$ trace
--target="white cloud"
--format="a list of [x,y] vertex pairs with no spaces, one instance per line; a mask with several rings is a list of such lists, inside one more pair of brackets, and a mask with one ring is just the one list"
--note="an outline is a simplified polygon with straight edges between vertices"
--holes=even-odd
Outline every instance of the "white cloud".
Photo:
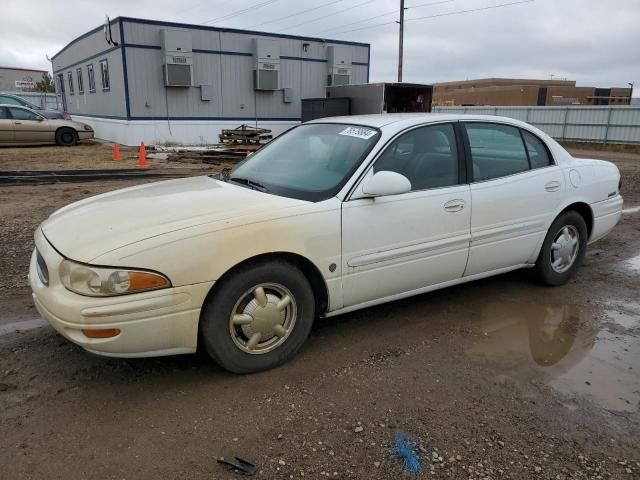
[[[494,5],[514,0],[459,0],[418,8],[410,7],[437,0],[407,0],[404,81],[424,83],[494,76],[548,78],[551,74],[576,80],[582,85],[626,86],[629,81],[640,80],[640,2],[636,0],[618,0],[614,3],[597,0],[538,0],[534,2],[478,12],[414,21],[410,18]],[[266,5],[214,24],[219,26],[242,28],[329,3],[331,0],[311,0],[304,2],[289,0],[240,0],[233,2],[218,0],[200,0],[184,3],[167,0],[112,0],[108,3],[91,0],[3,0],[3,13],[0,17],[0,65],[34,68],[51,68],[45,56],[54,54],[75,37],[103,23],[105,14],[194,23],[204,23],[259,3]],[[330,30],[334,32],[394,21],[397,17],[392,15],[340,28],[398,8],[398,0],[376,0],[336,15],[321,17],[363,3],[365,0],[340,0],[306,14],[266,24],[259,29],[276,32],[308,35]],[[372,43],[371,81],[394,81],[397,73],[398,29],[396,23],[335,35],[328,34],[324,36]],[[314,18],[319,20],[300,25]]]

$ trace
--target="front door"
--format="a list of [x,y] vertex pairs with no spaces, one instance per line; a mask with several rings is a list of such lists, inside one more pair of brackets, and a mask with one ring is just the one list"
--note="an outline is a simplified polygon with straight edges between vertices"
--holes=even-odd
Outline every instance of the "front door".
[[11,143],[14,141],[13,122],[9,115],[6,107],[0,107],[0,144],[7,143]]
[[9,113],[13,119],[14,141],[18,143],[54,143],[54,131],[50,123],[41,116],[27,109],[18,107],[8,107]]
[[365,176],[364,181],[378,171],[387,170],[405,175],[412,184],[412,192],[396,195],[344,201],[342,211],[342,234],[343,300],[345,308],[395,296],[404,296],[424,290],[428,287],[462,278],[467,260],[470,235],[470,190],[465,180],[460,158],[461,153],[453,124],[440,124],[416,128],[401,135],[389,145]]
[[473,211],[471,226],[471,246],[465,276],[473,275],[535,262],[535,254],[545,236],[554,214],[560,205],[564,183],[562,172],[554,163],[548,150],[540,139],[528,132],[513,126],[495,123],[477,122],[464,122],[470,150],[473,173],[471,192]]

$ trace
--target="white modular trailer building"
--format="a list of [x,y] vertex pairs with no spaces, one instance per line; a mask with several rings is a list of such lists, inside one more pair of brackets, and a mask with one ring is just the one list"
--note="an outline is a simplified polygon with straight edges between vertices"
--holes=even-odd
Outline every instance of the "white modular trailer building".
[[53,72],[64,109],[75,119],[93,125],[97,137],[129,145],[171,142],[198,144],[216,143],[221,128],[234,128],[244,123],[270,129],[277,134],[301,121],[301,98],[324,96],[327,85],[367,83],[369,79],[370,45],[362,43],[122,17],[118,17],[105,26],[98,27],[73,40],[52,58]]

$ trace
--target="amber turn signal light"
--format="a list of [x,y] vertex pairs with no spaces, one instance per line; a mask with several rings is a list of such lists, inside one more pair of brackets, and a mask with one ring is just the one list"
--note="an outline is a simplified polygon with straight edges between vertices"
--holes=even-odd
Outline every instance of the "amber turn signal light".
[[116,328],[112,328],[110,329],[83,329],[82,331],[85,336],[89,338],[94,338],[101,339],[114,337],[120,334],[121,330]]
[[127,291],[151,290],[168,286],[168,281],[164,277],[154,274],[136,271],[129,272],[128,277],[130,284]]

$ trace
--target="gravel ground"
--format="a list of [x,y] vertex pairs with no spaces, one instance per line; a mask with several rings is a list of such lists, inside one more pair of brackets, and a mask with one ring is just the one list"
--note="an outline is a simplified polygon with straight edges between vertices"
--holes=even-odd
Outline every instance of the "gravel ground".
[[[217,456],[241,456],[258,464],[258,478],[320,478],[365,479],[411,478],[391,449],[399,430],[416,443],[415,451],[422,468],[417,478],[491,479],[640,479],[640,304],[636,295],[640,288],[640,215],[627,215],[610,236],[592,246],[578,277],[565,287],[547,288],[536,285],[524,270],[317,322],[307,346],[297,358],[276,370],[249,376],[230,376],[201,354],[153,359],[121,360],[92,356],[61,338],[48,326],[36,326],[25,278],[34,227],[52,211],[69,202],[132,182],[0,188],[0,245],[5,253],[0,260],[0,401],[0,478],[201,479],[240,478],[214,462]],[[625,199],[631,205],[640,205],[640,158],[623,153],[610,154],[623,173]],[[583,156],[603,158],[604,151]],[[16,334],[11,323],[21,321]]]

